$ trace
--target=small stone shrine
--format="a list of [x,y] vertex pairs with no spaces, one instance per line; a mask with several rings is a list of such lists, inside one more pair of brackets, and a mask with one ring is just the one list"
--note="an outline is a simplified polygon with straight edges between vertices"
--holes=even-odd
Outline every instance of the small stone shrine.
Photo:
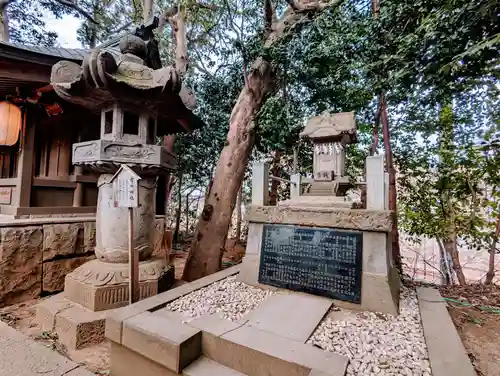
[[345,173],[345,146],[356,142],[356,131],[354,113],[348,112],[331,115],[327,113],[313,117],[305,122],[305,129],[300,133],[301,137],[307,137],[313,141],[313,179],[301,179],[304,186],[302,194],[292,200],[282,202],[281,206],[293,205],[318,206],[331,206],[351,208],[354,202],[348,201],[345,195],[348,189],[353,187]]
[[[72,347],[79,347],[83,337],[98,337],[91,340],[104,339],[104,316],[91,314],[128,305],[129,286],[128,217],[127,208],[114,207],[112,178],[123,163],[140,177],[138,195],[139,207],[134,209],[134,224],[133,233],[135,249],[139,257],[139,297],[143,299],[167,290],[174,282],[174,270],[164,257],[152,257],[155,207],[156,176],[176,168],[176,157],[161,146],[156,145],[156,136],[189,131],[203,124],[191,111],[194,105],[194,96],[183,86],[176,70],[171,67],[154,69],[144,64],[147,54],[146,44],[139,36],[129,35],[120,40],[120,54],[113,50],[94,49],[81,65],[63,60],[52,67],[51,83],[58,95],[68,101],[88,108],[100,113],[100,139],[76,143],[73,147],[73,163],[98,173],[98,197],[96,219],[96,259],[85,263],[66,276],[64,296],[55,298],[53,307],[56,312],[58,306],[72,306],[73,314],[65,317],[73,331],[73,338],[64,342]],[[40,321],[57,322],[58,318],[46,320],[51,308],[44,301],[37,312]],[[83,320],[87,326],[82,326],[82,317],[88,318]]]
[[354,186],[345,175],[345,145],[356,142],[355,116],[353,112],[332,115],[325,113],[308,121],[301,135],[312,138],[314,146],[313,179],[306,180],[297,175],[291,176],[291,198],[274,206],[268,206],[269,166],[265,163],[255,163],[253,167],[252,202],[248,215],[249,225],[247,248],[239,278],[244,282],[262,287],[273,286],[333,298],[338,306],[351,309],[360,309],[397,315],[399,310],[399,277],[391,257],[390,238],[393,214],[388,210],[386,177],[383,156],[368,157],[366,161],[366,182],[355,184],[366,184],[367,196],[367,209],[355,209],[352,202],[345,197],[347,190]]

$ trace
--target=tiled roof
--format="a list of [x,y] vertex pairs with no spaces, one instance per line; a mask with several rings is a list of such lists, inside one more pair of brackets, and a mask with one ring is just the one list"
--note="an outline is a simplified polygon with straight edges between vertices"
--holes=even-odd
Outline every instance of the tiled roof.
[[58,58],[63,59],[70,60],[74,60],[81,61],[88,52],[88,50],[84,49],[70,49],[59,47],[53,47],[31,46],[24,45],[4,42],[0,42],[0,47],[14,48],[18,50],[24,51],[30,53]]
[[[6,42],[0,42],[0,57],[10,58],[23,60],[27,59],[44,64],[47,63],[51,65],[59,60],[68,60],[77,62],[81,62],[89,52],[90,49],[53,47],[31,46]],[[118,46],[120,40],[125,34],[117,37],[97,47],[100,48],[104,48],[111,51],[113,53]]]

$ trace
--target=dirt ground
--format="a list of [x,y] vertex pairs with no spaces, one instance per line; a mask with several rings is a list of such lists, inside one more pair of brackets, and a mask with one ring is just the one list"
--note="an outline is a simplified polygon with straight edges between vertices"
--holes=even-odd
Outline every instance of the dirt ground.
[[[463,303],[448,301],[449,312],[470,357],[478,375],[481,376],[495,376],[500,375],[500,286],[485,286],[481,284],[472,284],[474,285],[449,287],[440,289],[443,297],[450,298]],[[497,313],[487,311],[493,310]]]
[[[97,375],[109,375],[110,362],[109,345],[107,341],[100,344],[91,346],[77,350],[68,349],[57,341],[57,335],[50,332],[43,332],[37,324],[35,319],[36,313],[36,305],[44,298],[27,301],[22,303],[0,308],[0,320],[7,323],[10,326],[31,337],[36,341],[58,352],[62,355],[82,365],[89,370]],[[233,239],[229,239],[226,244],[226,251],[223,258],[223,268],[233,265],[239,262],[244,254],[245,244],[240,243]],[[186,259],[189,243],[185,243],[181,250],[176,252],[173,262],[175,269],[175,277],[177,281],[181,279]]]
[[0,309],[0,320],[4,321],[10,326],[29,336],[37,342],[42,344],[79,364],[81,364],[86,368],[97,375],[109,375],[109,344],[106,342],[100,344],[77,350],[72,350],[68,349],[57,341],[57,337],[54,333],[42,331],[35,321],[36,309],[36,305],[44,298],[27,301],[19,304],[6,307]]

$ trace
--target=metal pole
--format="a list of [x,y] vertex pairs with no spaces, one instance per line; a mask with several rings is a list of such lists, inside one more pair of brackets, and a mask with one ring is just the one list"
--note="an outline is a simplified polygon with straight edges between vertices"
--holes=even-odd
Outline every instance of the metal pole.
[[129,214],[129,222],[128,220],[129,228],[129,304],[133,304],[139,300],[139,264],[138,255],[135,251],[134,241],[133,212],[133,208],[129,206],[128,210]]

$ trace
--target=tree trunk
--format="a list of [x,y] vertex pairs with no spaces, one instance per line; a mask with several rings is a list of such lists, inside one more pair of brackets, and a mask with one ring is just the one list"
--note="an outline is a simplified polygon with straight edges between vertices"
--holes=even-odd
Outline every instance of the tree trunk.
[[[187,43],[186,38],[185,12],[181,9],[179,9],[176,14],[169,19],[171,26],[174,31],[175,39],[176,65],[176,69],[183,78],[188,66]],[[173,153],[176,137],[174,133],[163,137],[163,142],[164,146],[169,153]],[[168,187],[167,185],[166,193],[165,208],[167,207],[172,186]],[[170,181],[169,177],[171,173],[167,174],[166,182]]]
[[439,269],[441,273],[441,280],[442,284],[447,285],[452,285],[453,283],[453,278],[451,270],[449,267],[448,258],[448,253],[444,246],[442,239],[438,238],[436,238],[436,242],[438,243],[439,248],[440,262]]
[[456,274],[458,281],[460,285],[465,285],[466,281],[465,276],[463,272],[459,258],[459,254],[457,246],[457,239],[455,234],[452,238],[444,239],[443,242],[444,247],[451,258],[453,264],[453,268]]
[[447,252],[450,256],[457,279],[460,285],[466,285],[466,280],[460,262],[457,241],[455,206],[450,195],[449,182],[452,180],[454,171],[456,167],[454,151],[453,116],[453,111],[451,99],[442,100],[439,116],[439,163],[438,188],[440,192],[440,201],[442,206],[443,224],[443,244]]
[[[272,162],[271,175],[276,177],[280,177],[280,171],[281,153],[278,149],[274,153],[273,161]],[[271,182],[271,191],[269,197],[269,205],[274,206],[278,205],[277,204],[278,189],[280,182],[276,180],[273,179]]]
[[242,216],[242,202],[243,186],[243,182],[238,193],[237,200],[237,208],[236,229],[236,238],[238,241],[241,240],[241,236]]
[[175,16],[174,16],[176,28],[175,32],[176,54],[176,70],[181,74],[181,78],[185,74],[188,69],[189,62],[188,57],[187,46],[185,9],[181,6],[179,10]]
[[152,18],[153,12],[153,0],[142,0],[143,10],[143,22],[145,23]]
[[183,279],[191,281],[216,272],[221,269],[221,262],[228,231],[238,191],[242,183],[247,164],[254,144],[255,134],[253,116],[258,110],[266,93],[271,90],[273,82],[271,65],[261,58],[254,66],[248,77],[248,86],[243,89],[233,110],[231,116],[227,144],[221,153],[211,188],[199,220],[196,233],[184,271]]
[[382,130],[384,141],[384,148],[388,174],[389,176],[389,210],[394,213],[391,236],[392,240],[392,258],[401,275],[402,275],[402,266],[399,242],[399,234],[397,218],[397,200],[396,179],[396,175],[393,160],[392,148],[390,141],[390,134],[386,101],[383,93],[380,94],[381,110],[381,116]]
[[[396,175],[393,160],[392,148],[390,141],[390,134],[387,107],[387,105],[384,92],[381,92],[379,98],[379,108],[376,115],[375,124],[372,131],[373,133],[373,140],[369,154],[374,155],[378,146],[379,121],[382,123],[382,131],[384,142],[384,150],[388,175],[389,175],[389,210],[394,213],[391,234],[392,248],[392,257],[396,267],[399,271],[400,275],[402,275],[402,263],[399,242],[399,232],[397,218],[397,202]],[[373,18],[377,18],[379,14],[380,4],[378,0],[371,0]],[[365,197],[362,197],[366,205],[366,191],[365,193]]]
[[182,171],[179,176],[178,193],[178,204],[176,212],[176,224],[174,232],[174,243],[178,243],[179,239],[180,223],[181,218],[182,202],[182,180],[183,176]]
[[185,212],[186,228],[186,237],[189,232],[189,194],[187,195],[186,196]]
[[0,41],[5,42],[9,42],[9,25],[8,8],[8,4],[11,2],[8,0],[1,0],[0,3],[0,10],[1,14],[0,25]]
[[498,217],[497,220],[496,225],[496,229],[492,240],[491,243],[489,253],[490,251],[489,260],[489,266],[488,271],[486,275],[485,284],[492,284],[495,276],[495,263],[496,245],[498,241],[498,239],[500,235],[500,217]]
[[[240,94],[231,114],[227,143],[221,153],[209,195],[198,223],[194,240],[192,244],[183,275],[183,279],[191,281],[213,273],[220,270],[224,247],[238,191],[241,186],[255,139],[255,128],[254,117],[263,104],[264,98],[274,87],[274,76],[271,64],[260,56],[252,65],[246,78],[246,83]],[[314,1],[304,2],[294,2],[292,7],[288,7],[280,21],[274,23],[265,41],[264,48],[268,48],[292,31],[298,22],[306,22],[314,18],[315,14],[329,6],[333,7],[341,4],[343,0],[339,0],[333,4]]]

